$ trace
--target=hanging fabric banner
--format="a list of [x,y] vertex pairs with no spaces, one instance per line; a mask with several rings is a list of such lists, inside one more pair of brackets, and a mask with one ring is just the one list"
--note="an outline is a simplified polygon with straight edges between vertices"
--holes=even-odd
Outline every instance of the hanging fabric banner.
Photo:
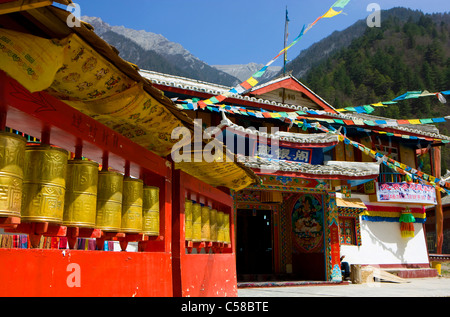
[[416,222],[415,218],[412,214],[408,206],[406,209],[402,211],[399,221],[401,225],[400,227],[401,235],[404,238],[414,238],[415,234],[414,223]]
[[434,187],[426,185],[413,183],[377,183],[376,190],[377,200],[381,202],[404,202],[430,204],[437,205],[436,198],[436,193]]

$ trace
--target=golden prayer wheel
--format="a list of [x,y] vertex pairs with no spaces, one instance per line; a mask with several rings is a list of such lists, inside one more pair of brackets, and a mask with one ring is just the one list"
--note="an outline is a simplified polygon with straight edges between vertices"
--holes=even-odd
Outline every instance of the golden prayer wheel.
[[199,203],[194,203],[192,207],[192,241],[195,242],[201,242],[202,234],[202,221],[201,217],[202,213],[201,211],[202,207]]
[[223,227],[224,217],[224,213],[220,211],[218,211],[217,214],[217,231],[218,233],[217,238],[217,242],[223,243],[224,241],[224,232]]
[[79,227],[94,228],[96,223],[97,198],[98,176],[98,163],[84,160],[69,160],[67,167],[66,192],[65,197],[63,225],[71,227]]
[[142,213],[143,221],[143,225],[142,232],[147,235],[154,236],[159,236],[160,232],[160,214],[159,195],[160,189],[157,187],[144,186],[143,193],[143,215]]
[[0,132],[0,185],[2,189],[2,195],[0,201],[0,216],[13,217],[20,217],[21,213],[21,207],[23,187],[24,162],[24,158],[26,146],[26,139],[16,134],[5,132]]
[[218,235],[217,226],[217,210],[215,209],[211,209],[210,212],[210,241],[215,242],[217,242]]
[[224,239],[224,243],[230,244],[231,243],[230,228],[230,215],[225,213],[224,212],[223,221],[223,225]]
[[66,176],[68,157],[68,152],[62,149],[53,147],[49,145],[41,145],[37,146],[26,146],[24,163],[25,163],[24,171],[22,205],[21,212],[22,220],[26,222],[41,222],[62,223],[63,219],[66,184]]
[[97,210],[96,219],[96,228],[108,232],[119,232],[121,227],[122,211],[123,185],[123,175],[119,173],[110,171],[100,171],[98,174]]
[[123,182],[123,200],[122,209],[121,232],[130,233],[141,233],[143,226],[143,181],[139,179],[134,179],[130,177],[126,177]]
[[207,206],[203,206],[201,209],[201,241],[210,241],[210,210],[211,208]]
[[192,239],[192,223],[193,213],[192,215],[193,209],[193,205],[192,201],[186,199],[185,202],[185,240],[187,241],[191,241]]

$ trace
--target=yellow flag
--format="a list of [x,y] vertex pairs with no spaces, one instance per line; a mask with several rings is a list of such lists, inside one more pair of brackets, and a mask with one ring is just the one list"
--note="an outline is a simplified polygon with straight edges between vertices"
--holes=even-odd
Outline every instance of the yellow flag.
[[386,107],[383,103],[379,102],[380,103],[371,104],[371,106],[378,107]]
[[252,77],[246,81],[253,87],[257,84],[258,84],[258,81]]
[[331,18],[341,13],[343,12],[341,11],[338,12],[336,11],[332,8],[331,8],[321,17],[324,18]]

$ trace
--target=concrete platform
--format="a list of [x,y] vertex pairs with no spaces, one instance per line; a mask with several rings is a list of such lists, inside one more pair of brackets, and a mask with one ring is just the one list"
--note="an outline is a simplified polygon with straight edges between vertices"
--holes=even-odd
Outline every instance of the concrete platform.
[[436,278],[416,278],[408,279],[408,283],[398,283],[378,282],[366,284],[321,285],[317,286],[311,285],[307,287],[303,286],[283,287],[274,287],[238,288],[238,297],[250,297],[254,298],[259,297],[280,297],[284,298],[295,297],[450,297],[450,279],[438,277]]
[[291,287],[322,286],[345,285],[351,283],[347,281],[339,282],[317,281],[259,281],[256,282],[237,282],[238,289],[249,288],[259,288],[282,287]]
[[390,269],[388,268],[383,269],[383,270],[389,273],[396,275],[401,278],[431,278],[438,277],[438,272],[436,269],[430,268],[416,268],[418,269],[408,268],[403,269],[395,268]]

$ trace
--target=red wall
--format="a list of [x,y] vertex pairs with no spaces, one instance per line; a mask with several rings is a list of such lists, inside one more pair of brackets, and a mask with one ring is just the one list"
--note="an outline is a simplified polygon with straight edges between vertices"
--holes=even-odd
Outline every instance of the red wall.
[[181,267],[182,273],[182,296],[199,297],[237,297],[237,282],[235,262],[235,253],[228,254],[190,254],[182,256],[182,263]]
[[34,250],[0,249],[0,297],[134,297],[167,297],[172,296],[172,285],[171,256],[167,253],[82,251],[60,250]]

